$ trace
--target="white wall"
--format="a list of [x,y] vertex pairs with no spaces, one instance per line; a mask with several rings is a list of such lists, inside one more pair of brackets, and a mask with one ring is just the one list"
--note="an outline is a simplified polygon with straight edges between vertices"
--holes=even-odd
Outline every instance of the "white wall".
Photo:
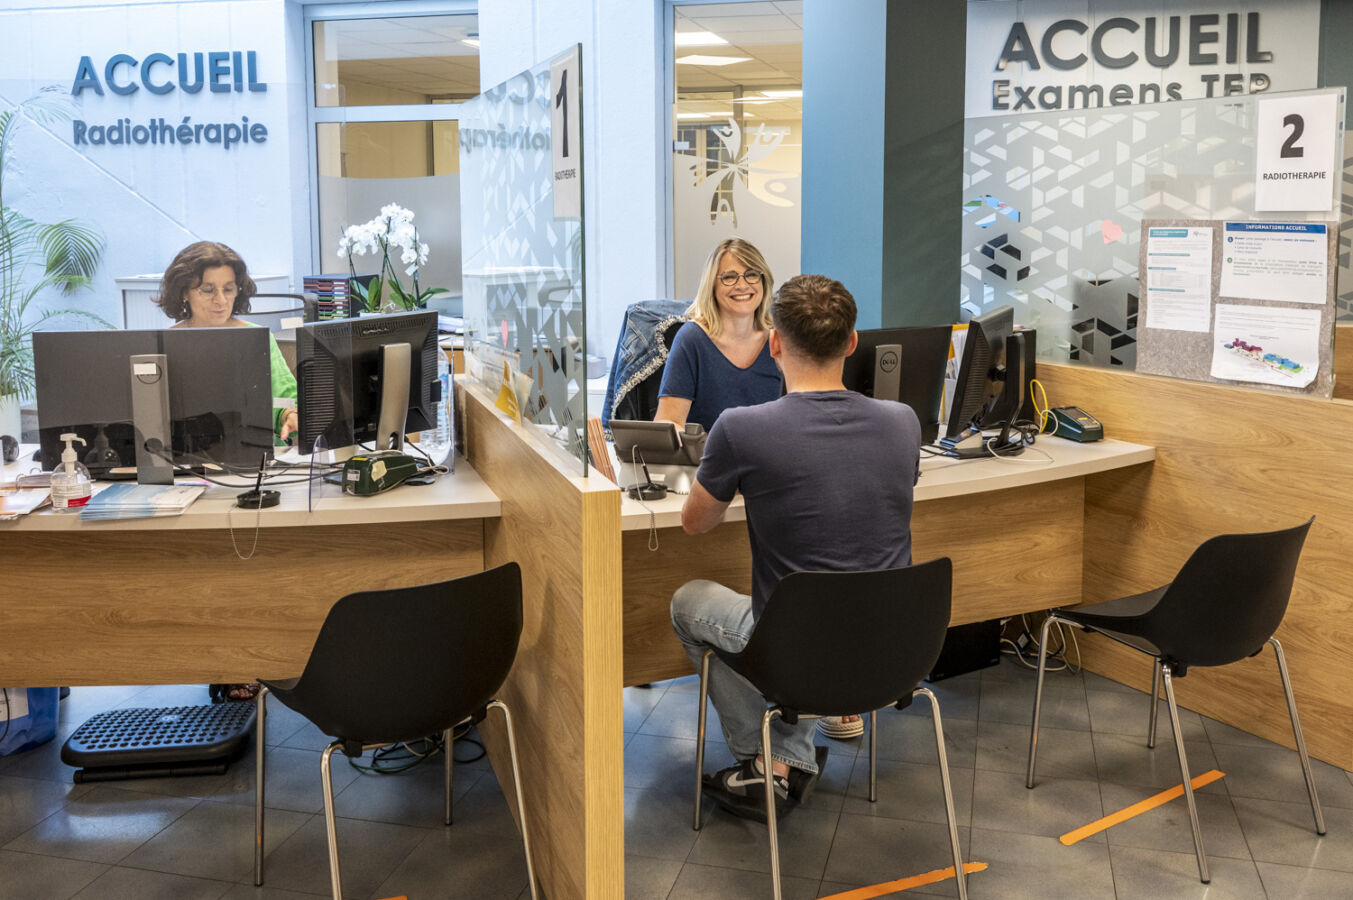
[[[303,58],[299,11],[282,0],[183,0],[117,5],[69,0],[60,4],[0,3],[0,33],[5,36],[5,53],[0,55],[0,105],[11,107],[50,85],[72,101],[74,116],[92,128],[130,119],[133,127],[160,119],[177,129],[187,115],[191,124],[250,122],[267,127],[267,142],[169,144],[75,145],[74,126],[69,121],[46,126],[26,121],[14,135],[4,203],[44,222],[74,217],[101,230],[108,242],[94,290],[76,298],[43,297],[45,303],[84,308],[120,325],[120,300],[113,283],[114,277],[162,271],[179,249],[197,239],[221,240],[240,252],[254,272],[297,277],[309,269],[309,211]],[[156,65],[152,80],[175,82],[173,91],[158,96],[142,87],[127,96],[84,89],[77,98],[70,96],[80,57],[89,55],[102,83],[104,64],[117,52],[142,60],[153,52],[190,55],[198,51],[256,51],[258,80],[267,84],[267,91],[186,93],[177,87],[177,65]],[[140,84],[139,67],[119,66],[118,81]]]
[[659,103],[662,86],[662,0],[486,0],[479,7],[481,43],[481,87],[490,87],[578,42],[582,45],[585,206],[585,269],[589,353],[609,357],[614,349],[624,308],[634,301],[665,297],[667,264],[663,166],[670,166],[669,153],[661,146],[668,104]]

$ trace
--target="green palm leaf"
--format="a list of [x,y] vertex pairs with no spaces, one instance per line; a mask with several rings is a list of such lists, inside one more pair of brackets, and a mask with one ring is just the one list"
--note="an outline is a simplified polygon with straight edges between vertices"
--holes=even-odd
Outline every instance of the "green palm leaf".
[[69,294],[86,285],[96,272],[104,245],[102,237],[95,231],[72,220],[64,221],[41,227],[38,236],[44,252],[46,274],[59,277],[63,293]]

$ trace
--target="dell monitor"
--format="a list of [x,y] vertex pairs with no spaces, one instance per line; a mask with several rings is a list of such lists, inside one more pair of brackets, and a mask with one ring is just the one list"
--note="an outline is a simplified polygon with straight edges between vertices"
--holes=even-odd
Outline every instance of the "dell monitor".
[[952,330],[950,325],[859,330],[856,350],[844,361],[843,378],[844,387],[875,398],[903,402],[914,410],[920,420],[923,443],[933,443],[938,436],[939,418],[942,400],[944,372],[948,356]]
[[82,457],[94,478],[118,478],[133,466],[141,483],[169,483],[175,467],[253,469],[273,452],[274,403],[271,390],[269,333],[265,327],[225,327],[119,331],[36,332],[33,337],[40,452],[43,469],[55,469],[60,461],[62,432],[73,432],[86,441]]
[[350,456],[358,443],[372,443],[375,450],[402,450],[405,433],[435,428],[441,391],[436,361],[439,352],[437,313],[421,311],[310,323],[297,330],[297,370],[299,390],[299,443],[304,453],[312,450],[321,437],[325,448]]
[[[972,319],[968,328],[949,415],[945,439],[941,443],[950,453],[960,456],[980,456],[995,453],[1013,454],[1022,451],[1022,441],[1010,439],[1010,427],[1022,407],[1027,365],[1032,363],[1032,348],[1026,349],[1024,335],[1014,329],[1013,307],[1004,306]],[[992,442],[977,435],[981,428],[1001,428],[1001,434]],[[969,434],[979,437],[969,449],[958,445]]]

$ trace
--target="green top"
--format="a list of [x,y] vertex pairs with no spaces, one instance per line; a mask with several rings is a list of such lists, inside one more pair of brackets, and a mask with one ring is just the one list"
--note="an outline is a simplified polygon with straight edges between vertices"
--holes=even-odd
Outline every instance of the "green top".
[[[286,361],[273,335],[269,332],[271,389],[273,398],[286,398],[292,400],[293,408],[298,397],[297,382]],[[280,430],[285,409],[274,409],[274,431],[276,435]]]

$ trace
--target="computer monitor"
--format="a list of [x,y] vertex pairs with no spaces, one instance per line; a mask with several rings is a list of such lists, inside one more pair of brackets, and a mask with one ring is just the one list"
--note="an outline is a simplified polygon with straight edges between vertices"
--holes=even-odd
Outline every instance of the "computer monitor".
[[911,406],[920,420],[923,443],[933,443],[938,435],[944,376],[952,332],[951,325],[859,330],[856,350],[844,361],[843,380],[845,387],[875,398],[899,401]]
[[375,450],[402,449],[405,433],[435,428],[441,392],[435,355],[442,352],[438,344],[437,314],[433,310],[307,323],[297,331],[297,371],[299,390],[299,442],[303,452],[309,452],[322,437],[327,448],[344,454],[360,442],[372,443]]
[[116,468],[136,466],[138,481],[160,483],[173,479],[171,465],[254,469],[273,453],[273,407],[268,330],[257,326],[118,331],[36,332],[33,337],[40,451],[44,470],[59,465],[63,432],[73,432],[87,441],[80,453],[95,478],[119,477]]
[[992,447],[997,452],[1017,452],[1023,444],[1009,439],[1010,426],[1022,407],[1027,364],[1032,362],[1031,353],[1026,350],[1023,334],[1014,330],[1013,307],[1003,306],[972,319],[968,327],[946,430],[946,438],[957,439],[966,429],[1002,427],[1001,433]]

